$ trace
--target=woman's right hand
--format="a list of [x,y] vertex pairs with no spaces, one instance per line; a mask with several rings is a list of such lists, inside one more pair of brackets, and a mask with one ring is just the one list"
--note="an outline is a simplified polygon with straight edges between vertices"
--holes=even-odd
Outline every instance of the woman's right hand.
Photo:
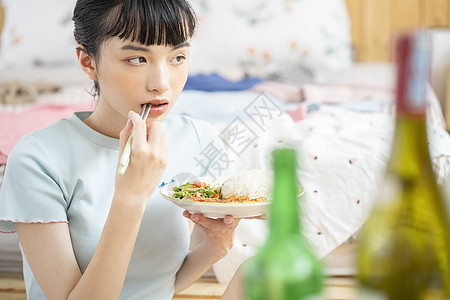
[[147,125],[137,113],[130,111],[128,115],[129,119],[126,126],[120,133],[120,146],[119,157],[121,157],[129,136],[133,131],[133,141],[131,147],[131,156],[129,165],[124,174],[122,175],[116,173],[115,192],[115,198],[122,199],[127,199],[127,201],[136,201],[136,204],[141,204],[145,207],[152,194],[161,180],[163,174],[167,165],[167,148],[164,129],[161,122],[155,121]]

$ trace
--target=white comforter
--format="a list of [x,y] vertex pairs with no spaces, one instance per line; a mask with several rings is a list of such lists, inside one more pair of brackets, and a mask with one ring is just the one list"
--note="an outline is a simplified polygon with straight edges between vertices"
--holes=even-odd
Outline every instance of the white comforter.
[[[270,169],[270,151],[282,142],[298,149],[299,163],[298,175],[305,189],[305,194],[301,201],[303,232],[318,258],[324,258],[351,237],[355,236],[367,218],[378,192],[378,186],[383,176],[392,145],[394,122],[392,111],[374,106],[374,102],[352,106],[341,106],[319,105],[316,110],[307,114],[305,119],[295,122],[285,113],[277,114],[277,107],[280,112],[289,109],[289,105],[270,96],[244,92],[208,93],[191,91],[184,93],[177,108],[180,112],[208,119],[216,125],[219,134],[229,146],[228,154],[235,170],[257,168]],[[267,237],[267,222],[258,220],[243,220],[237,228],[235,246],[225,259],[217,263],[214,267],[216,275],[221,283],[229,281],[237,267],[247,258],[254,254]],[[428,127],[431,155],[439,183],[450,175],[450,138],[447,132],[433,122],[429,122]],[[246,148],[240,147],[236,148],[236,140],[225,133],[238,118],[241,123],[241,131],[245,128],[254,132],[246,138],[255,137]],[[258,118],[253,118],[249,113],[256,111],[250,107],[260,105],[260,116],[265,114],[265,126],[258,126]],[[265,111],[261,101],[262,97],[269,103]],[[272,119],[268,116],[271,107]]]

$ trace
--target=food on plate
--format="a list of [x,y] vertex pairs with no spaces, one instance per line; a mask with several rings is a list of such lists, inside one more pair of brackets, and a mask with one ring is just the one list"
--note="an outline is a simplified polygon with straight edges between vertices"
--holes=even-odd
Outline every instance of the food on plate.
[[270,199],[272,190],[273,180],[273,171],[270,170],[254,169],[239,172],[226,180],[222,186],[222,194],[224,199],[228,199],[229,202],[264,202]]
[[189,182],[173,188],[174,193],[173,193],[172,197],[182,199],[186,199],[193,200],[197,202],[218,202],[222,200],[221,185],[214,185],[212,186],[200,181],[196,181],[192,183]]
[[189,182],[173,188],[173,193],[172,197],[180,199],[190,200],[196,202],[227,203],[243,203],[266,202],[270,197],[272,188],[273,176],[273,171],[257,169],[242,171],[230,177],[221,185],[219,184],[211,185],[201,181]]

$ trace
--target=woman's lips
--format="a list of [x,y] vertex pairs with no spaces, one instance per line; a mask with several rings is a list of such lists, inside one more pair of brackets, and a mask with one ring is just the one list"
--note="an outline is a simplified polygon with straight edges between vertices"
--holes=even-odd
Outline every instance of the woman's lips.
[[[150,104],[152,105],[150,111],[149,110],[149,115],[159,115],[164,113],[168,109],[169,103],[167,99],[154,99],[147,102],[146,103],[146,104]],[[144,107],[145,103],[140,106]]]
[[156,105],[152,105],[152,106],[149,113],[151,115],[158,115],[162,114],[166,111],[168,107],[168,103],[163,103],[165,104]]

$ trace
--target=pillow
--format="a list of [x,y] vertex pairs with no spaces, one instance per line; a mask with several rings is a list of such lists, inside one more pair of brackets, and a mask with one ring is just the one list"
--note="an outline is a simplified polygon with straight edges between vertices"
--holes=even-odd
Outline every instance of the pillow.
[[348,66],[351,62],[351,44],[350,21],[344,0],[268,0],[191,0],[192,5],[197,14],[199,21],[198,30],[191,43],[190,66],[191,73],[206,73],[215,72],[227,77],[237,78],[248,75],[264,77],[274,72],[279,72],[285,70],[295,71],[302,67],[313,69],[318,68],[339,68]]
[[76,64],[77,60],[75,52],[76,43],[73,34],[73,26],[72,15],[75,4],[75,0],[43,0],[39,1],[19,0],[3,0],[3,4],[5,11],[5,22],[1,37],[0,60],[1,67],[13,67],[18,68],[38,65],[49,66],[56,66],[68,64]]

